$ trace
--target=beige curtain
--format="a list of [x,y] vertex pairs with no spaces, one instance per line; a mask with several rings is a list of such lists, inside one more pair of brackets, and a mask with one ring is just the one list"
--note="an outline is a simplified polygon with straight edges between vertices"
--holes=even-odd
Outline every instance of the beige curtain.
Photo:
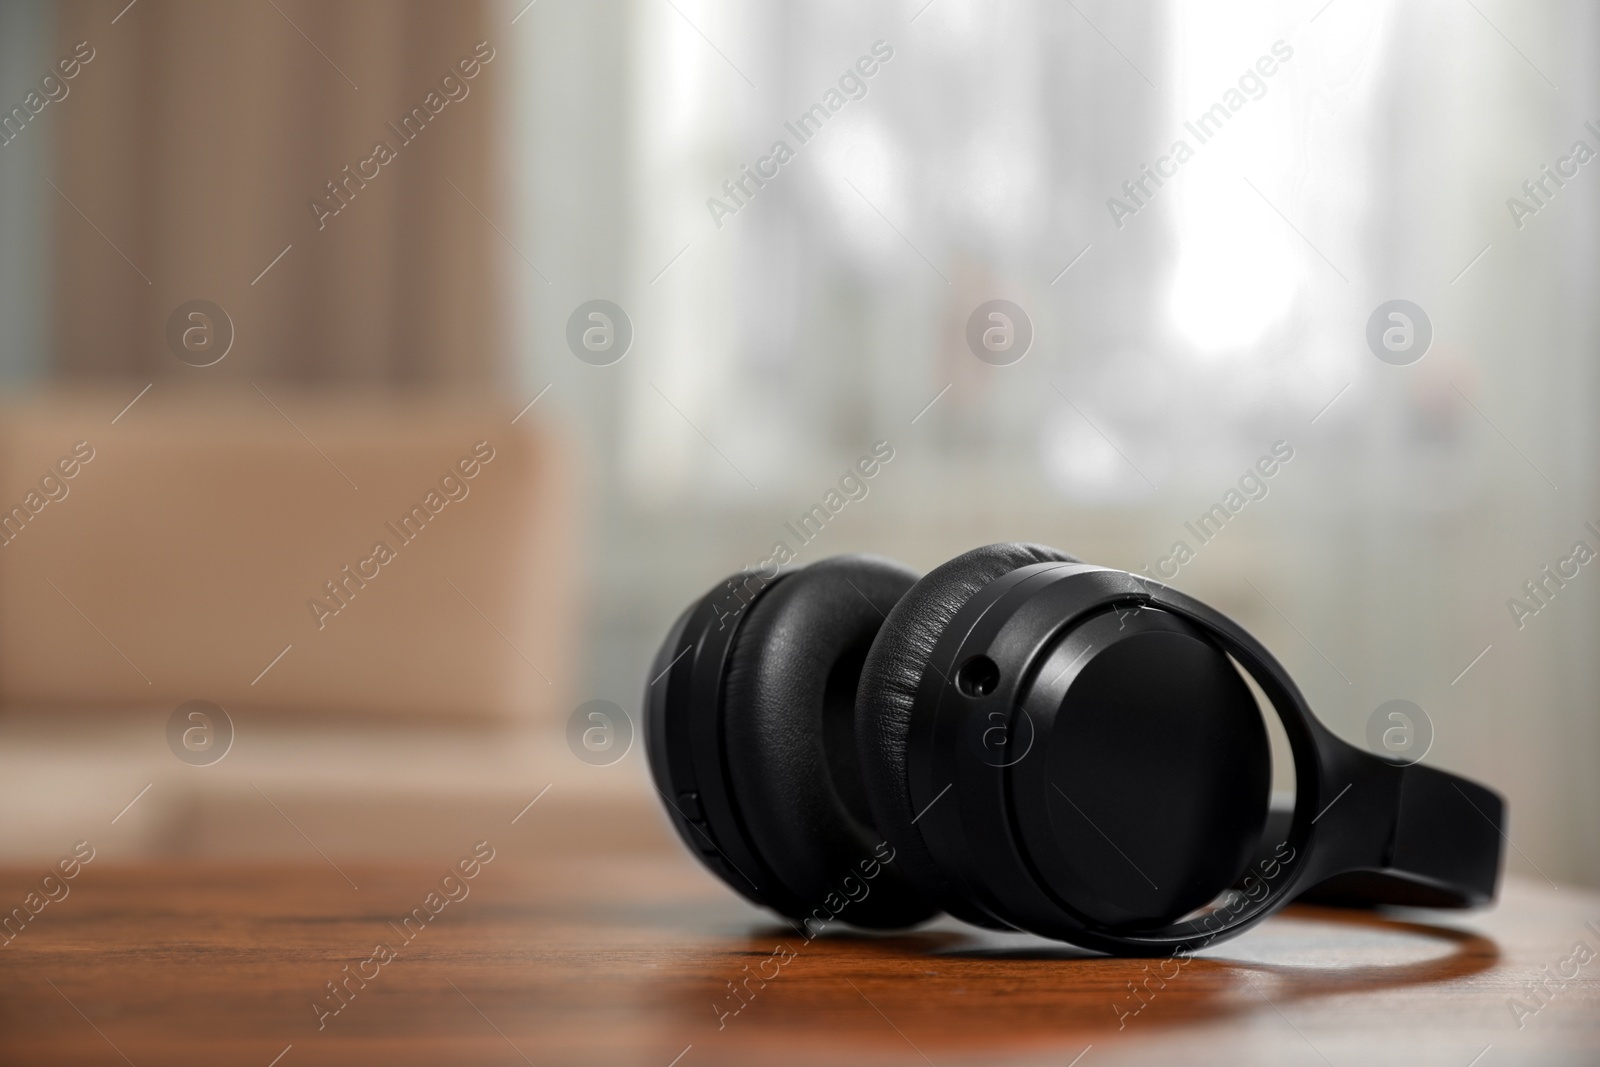
[[[227,381],[284,379],[321,383],[478,383],[492,379],[502,360],[494,263],[508,252],[493,225],[506,229],[489,165],[494,111],[510,87],[509,61],[477,0],[448,3],[168,0],[58,5],[58,52],[65,58],[83,41],[94,51],[54,111],[54,362],[59,376]],[[192,299],[209,300],[225,309],[236,332],[231,352],[215,366],[195,369],[169,352],[166,326],[173,309]],[[340,207],[325,183],[343,182],[340,213],[318,219],[311,201]],[[409,143],[395,128],[417,108]],[[379,140],[394,150],[388,162],[372,161]]]

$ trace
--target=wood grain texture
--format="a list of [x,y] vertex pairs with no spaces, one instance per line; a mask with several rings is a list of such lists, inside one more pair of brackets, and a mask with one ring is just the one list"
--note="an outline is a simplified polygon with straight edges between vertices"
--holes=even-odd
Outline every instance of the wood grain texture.
[[[1507,1002],[1579,942],[1600,950],[1600,896],[1513,880],[1500,906],[1486,913],[1379,917],[1299,907],[1206,952],[1164,983],[1153,978],[1138,1013],[1128,983],[1145,979],[1149,963],[1091,957],[1039,939],[992,935],[944,921],[893,937],[830,931],[808,941],[737,900],[680,854],[652,851],[633,854],[535,848],[529,835],[497,841],[495,859],[406,944],[395,926],[438,886],[454,856],[430,864],[92,863],[0,951],[0,1062],[7,1064],[1600,1064],[1600,958],[1518,1027]],[[397,950],[320,1031],[313,1001],[379,943]],[[37,885],[42,871],[0,871],[0,901],[9,909]]]

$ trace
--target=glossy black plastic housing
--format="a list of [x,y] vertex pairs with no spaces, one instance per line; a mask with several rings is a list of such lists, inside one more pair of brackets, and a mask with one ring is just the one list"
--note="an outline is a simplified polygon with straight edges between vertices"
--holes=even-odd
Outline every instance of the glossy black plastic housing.
[[1139,928],[1171,921],[1204,906],[1243,875],[1262,837],[1269,806],[1272,762],[1268,731],[1253,696],[1229,658],[1198,627],[1158,608],[1134,612],[1104,611],[1079,622],[1042,650],[1022,705],[1012,710],[991,697],[970,700],[969,721],[1016,719],[1016,742],[1000,761],[1006,768],[1007,806],[1025,862],[1058,904],[1096,926]]
[[[959,882],[965,901],[1008,925],[1111,953],[1153,956],[1192,949],[1246,930],[1312,886],[1362,902],[1468,906],[1492,899],[1499,867],[1503,801],[1489,789],[1430,768],[1393,764],[1345,744],[1322,727],[1283,668],[1262,645],[1230,619],[1173,589],[1125,572],[1076,563],[1041,563],[1020,568],[990,583],[965,604],[940,638],[916,699],[908,752],[909,784],[923,839],[937,862]],[[1084,895],[1055,883],[1039,860],[1040,835],[1025,824],[1037,816],[1038,788],[1027,793],[1028,761],[985,760],[970,742],[973,720],[1001,713],[1013,745],[1031,736],[1033,721],[1051,711],[1035,698],[1041,665],[1064,637],[1107,611],[1127,626],[1142,626],[1141,613],[1179,620],[1247,670],[1267,697],[1287,733],[1296,771],[1296,808],[1281,841],[1261,839],[1239,852],[1240,808],[1217,833],[1216,847],[1251,858],[1249,871],[1209,909],[1171,922],[1108,921],[1075,905]],[[1248,738],[1240,761],[1259,758],[1259,746]],[[981,674],[984,686],[959,684]],[[971,664],[992,663],[975,674]],[[1098,654],[1090,641],[1086,660]]]

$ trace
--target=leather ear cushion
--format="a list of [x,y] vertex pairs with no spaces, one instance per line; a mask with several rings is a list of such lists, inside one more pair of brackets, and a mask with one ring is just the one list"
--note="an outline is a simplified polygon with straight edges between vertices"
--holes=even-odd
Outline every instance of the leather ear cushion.
[[983,586],[1017,568],[1041,562],[1080,562],[1076,558],[1045,546],[1027,543],[998,543],[977,548],[949,561],[927,574],[898,602],[882,626],[865,663],[857,693],[857,746],[870,805],[876,825],[896,850],[898,861],[921,891],[960,918],[979,925],[996,926],[994,921],[976,910],[954,905],[966,895],[939,868],[915,826],[908,781],[907,752],[915,696],[938,639],[963,605]]
[[787,575],[756,600],[735,639],[723,688],[723,732],[735,806],[762,858],[791,894],[810,910],[793,918],[842,919],[862,927],[901,927],[923,921],[937,912],[915,889],[897,865],[882,862],[894,856],[873,825],[855,749],[855,694],[860,668],[886,615],[916,580],[916,573],[887,559],[858,555],[829,558]]

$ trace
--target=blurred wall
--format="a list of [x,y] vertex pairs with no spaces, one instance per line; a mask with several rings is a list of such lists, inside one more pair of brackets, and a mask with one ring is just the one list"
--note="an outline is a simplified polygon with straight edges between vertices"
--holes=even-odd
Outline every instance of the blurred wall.
[[[585,651],[575,695],[636,707],[653,649],[685,602],[770,548],[878,440],[895,459],[796,559],[871,550],[926,569],[978,543],[1017,537],[1049,542],[1101,563],[1168,575],[1175,542],[1280,441],[1295,453],[1267,488],[1168,578],[1260,633],[1334,730],[1359,745],[1381,703],[1414,700],[1433,721],[1431,761],[1491,782],[1510,796],[1513,870],[1599,885],[1600,582],[1587,568],[1522,620],[1511,603],[1600,518],[1596,463],[1597,172],[1589,165],[1522,219],[1507,204],[1593,131],[1600,16],[1582,0],[1185,4],[732,0],[231,5],[121,0],[54,7],[54,45],[39,6],[6,6],[0,83],[16,95],[82,40],[96,49],[71,91],[0,152],[0,301],[21,326],[0,335],[6,373],[156,388],[209,379],[493,389],[559,430],[590,531],[560,562],[585,591],[572,623]],[[449,104],[323,227],[307,205],[480,40],[495,50],[464,99]],[[167,345],[167,317],[195,297],[218,303],[236,323],[237,347],[213,368],[185,366]],[[1406,367],[1380,362],[1365,338],[1374,309],[1399,297],[1423,306],[1435,333],[1427,356]],[[1025,359],[996,367],[969,351],[967,321],[987,299],[1020,305],[1035,334]],[[642,758],[588,768],[549,738],[527,748],[548,775],[651,802]],[[567,325],[593,299],[620,304],[634,331],[627,355],[606,365],[577,358]],[[1195,150],[1163,184],[1127,191],[1181,139]],[[469,778],[417,757],[409,786],[444,790]],[[793,150],[764,184],[728,192],[782,140]],[[1241,103],[1203,139],[1188,128],[1233,93]],[[829,116],[803,138],[789,127],[821,103]],[[523,788],[522,749],[495,781]]]
[[[48,124],[36,124],[27,138],[9,137],[0,146],[0,323],[0,384],[11,385],[35,378],[46,363],[51,215],[44,178],[52,138]],[[53,12],[47,0],[17,0],[0,7],[0,100],[21,102],[35,85],[53,36]]]

